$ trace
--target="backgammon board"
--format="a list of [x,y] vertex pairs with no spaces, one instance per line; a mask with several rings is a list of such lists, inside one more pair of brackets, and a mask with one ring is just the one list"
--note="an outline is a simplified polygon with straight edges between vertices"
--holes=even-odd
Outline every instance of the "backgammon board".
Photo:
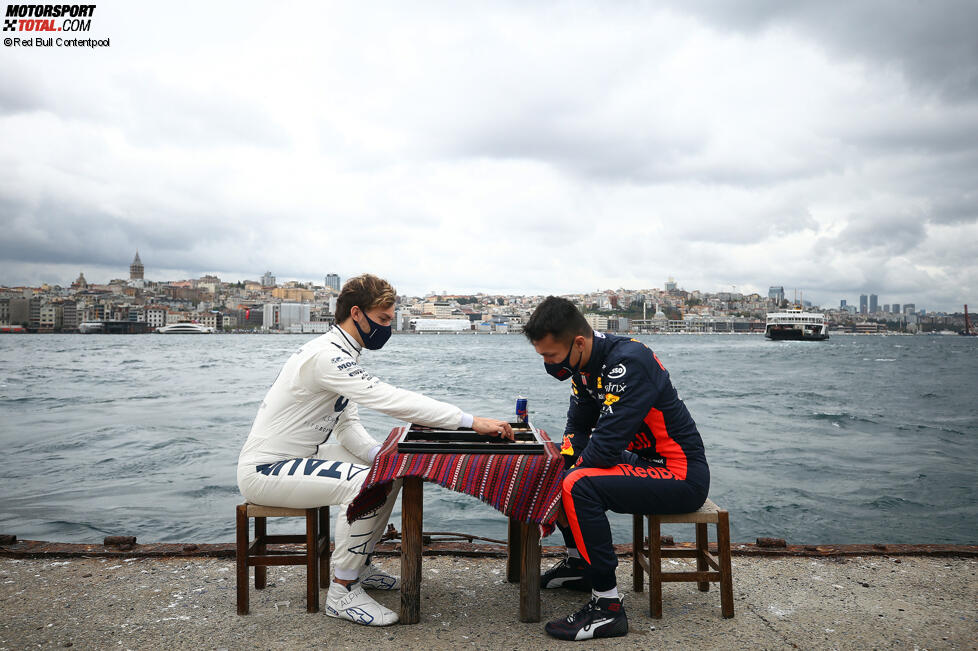
[[516,438],[513,442],[496,437],[481,435],[470,428],[462,428],[454,430],[432,428],[413,424],[403,432],[398,440],[397,449],[398,453],[447,454],[543,454],[545,442],[549,442],[545,432],[523,422],[510,423]]

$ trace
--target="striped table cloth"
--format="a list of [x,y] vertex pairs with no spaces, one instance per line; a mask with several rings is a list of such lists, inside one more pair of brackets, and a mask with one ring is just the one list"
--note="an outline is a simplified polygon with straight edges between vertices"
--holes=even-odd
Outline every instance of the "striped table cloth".
[[377,509],[385,498],[391,481],[408,477],[416,477],[437,483],[449,489],[476,497],[507,516],[524,523],[540,524],[542,536],[549,535],[553,530],[559,503],[564,464],[556,446],[548,440],[542,455],[502,454],[401,454],[397,452],[397,442],[405,428],[399,427],[393,429],[381,448],[358,495],[348,508],[347,515],[351,522]]

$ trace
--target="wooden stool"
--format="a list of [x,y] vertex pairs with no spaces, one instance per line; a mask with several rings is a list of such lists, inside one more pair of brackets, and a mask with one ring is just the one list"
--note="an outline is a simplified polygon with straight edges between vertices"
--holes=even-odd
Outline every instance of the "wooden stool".
[[[237,506],[236,517],[237,611],[239,615],[249,614],[249,567],[255,566],[255,589],[262,589],[266,587],[267,565],[307,565],[307,612],[314,613],[319,611],[319,589],[328,587],[330,552],[329,527],[329,506],[304,509],[266,506],[245,503]],[[266,535],[266,517],[304,517],[306,521],[306,535]],[[279,551],[269,551],[266,545],[280,543],[305,543],[304,553],[295,554]],[[249,518],[255,518],[255,539],[249,543]]]
[[[695,512],[680,514],[633,514],[633,585],[635,592],[642,592],[644,580],[643,571],[650,575],[650,613],[653,618],[662,619],[662,582],[697,582],[700,591],[708,591],[710,582],[719,582],[722,614],[726,618],[733,618],[734,612],[728,512],[720,508],[708,498],[703,506]],[[696,523],[696,549],[660,548],[660,528],[662,523]],[[663,572],[661,566],[662,558],[697,558],[697,571],[677,571]],[[707,523],[715,523],[717,535],[717,557],[708,550],[708,538]],[[648,549],[643,544],[643,520],[648,517]],[[714,570],[708,572],[708,566]]]

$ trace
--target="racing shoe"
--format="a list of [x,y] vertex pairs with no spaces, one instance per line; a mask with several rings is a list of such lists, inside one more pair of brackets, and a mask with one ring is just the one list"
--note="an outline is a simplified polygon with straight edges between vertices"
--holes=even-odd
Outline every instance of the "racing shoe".
[[398,622],[398,614],[380,604],[367,594],[358,581],[346,586],[333,581],[330,585],[327,595],[325,613],[332,617],[349,620],[361,625],[376,626],[386,626]]
[[391,591],[400,589],[400,578],[388,574],[379,568],[371,564],[367,564],[361,568],[358,579],[358,582],[366,589]]
[[588,639],[625,636],[628,631],[628,623],[620,598],[599,598],[592,595],[587,604],[579,611],[564,618],[554,620],[546,624],[545,629],[548,634],[561,640],[584,640]]
[[580,591],[591,591],[590,579],[587,574],[587,566],[581,559],[566,557],[541,575],[541,588],[547,589],[564,588]]

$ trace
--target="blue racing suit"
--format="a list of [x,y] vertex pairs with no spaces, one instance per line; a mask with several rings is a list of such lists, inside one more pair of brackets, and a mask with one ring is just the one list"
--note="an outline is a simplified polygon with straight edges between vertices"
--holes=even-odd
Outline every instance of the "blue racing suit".
[[588,365],[572,376],[572,393],[561,451],[569,466],[562,484],[562,500],[570,527],[562,528],[567,546],[576,548],[589,567],[592,585],[597,590],[607,590],[615,586],[616,557],[606,512],[635,513],[682,513],[697,510],[708,496],[710,476],[701,437],[683,401],[678,396],[665,369],[652,350],[638,340],[595,332]]

